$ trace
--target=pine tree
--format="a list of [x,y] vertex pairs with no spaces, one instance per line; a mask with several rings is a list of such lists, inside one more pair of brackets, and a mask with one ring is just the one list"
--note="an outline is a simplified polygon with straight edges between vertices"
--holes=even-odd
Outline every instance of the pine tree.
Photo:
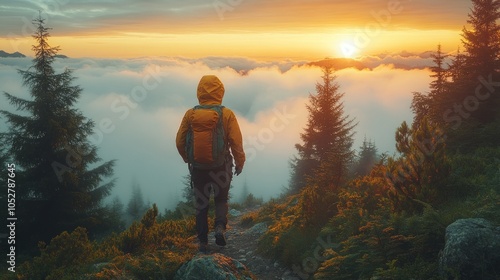
[[316,88],[317,94],[309,96],[310,104],[306,106],[309,113],[308,122],[304,132],[300,136],[304,144],[295,144],[298,151],[298,157],[292,163],[292,178],[302,185],[295,185],[295,191],[300,190],[307,181],[307,178],[315,178],[320,180],[319,184],[327,188],[334,189],[344,182],[348,174],[348,169],[354,156],[352,148],[353,138],[353,129],[356,125],[350,117],[344,114],[344,110],[342,100],[344,94],[339,92],[339,86],[335,81],[335,77],[332,68],[324,66],[323,70],[322,83],[317,83]]
[[445,147],[445,137],[442,130],[434,123],[428,122],[427,118],[423,118],[415,129],[410,128],[405,122],[396,130],[396,148],[401,156],[398,158],[389,158],[386,168],[386,178],[391,188],[389,195],[394,204],[395,211],[405,211],[409,213],[423,211],[424,204],[437,206],[447,201],[453,193],[446,182],[449,175],[450,169]]
[[416,124],[421,123],[423,117],[427,116],[429,121],[439,124],[443,124],[443,114],[447,108],[444,106],[448,106],[450,98],[449,97],[449,78],[450,74],[449,71],[449,67],[445,69],[445,60],[450,56],[443,54],[442,49],[440,43],[437,48],[437,52],[432,55],[433,60],[434,64],[430,69],[433,73],[429,76],[433,79],[430,84],[430,91],[428,96],[430,100],[428,114],[421,114],[421,117],[415,122]]
[[[315,171],[314,171],[318,164],[317,161],[311,158],[304,158],[300,156],[294,156],[290,161],[289,165],[290,165],[291,172],[290,176],[289,185],[285,192],[291,194],[295,194],[299,192],[303,188],[307,185],[308,180]],[[295,147],[299,150],[300,145],[296,143]]]
[[18,181],[23,184],[17,191],[19,220],[23,221],[19,226],[18,232],[23,244],[28,245],[41,240],[48,241],[63,230],[72,230],[78,226],[83,226],[92,231],[95,226],[100,223],[104,208],[101,203],[110,192],[114,184],[113,180],[101,185],[102,180],[112,174],[114,161],[109,161],[100,165],[96,147],[89,142],[88,138],[93,132],[94,123],[85,117],[74,106],[82,91],[80,87],[72,84],[74,80],[71,70],[67,69],[57,74],[52,66],[60,47],[51,47],[48,42],[50,28],[46,27],[41,15],[33,21],[36,29],[33,36],[36,42],[32,49],[35,53],[32,66],[27,70],[19,70],[24,86],[29,88],[32,99],[27,100],[5,93],[10,103],[25,113],[16,114],[4,110],[0,111],[10,125],[10,130],[2,134],[0,139],[9,145],[9,153],[18,166]]
[[482,146],[494,146],[498,145],[500,118],[500,89],[498,85],[500,78],[500,26],[498,22],[500,18],[500,0],[472,0],[473,6],[467,20],[469,26],[462,29],[462,41],[465,53],[459,58],[462,60],[455,59],[454,66],[453,81],[450,92],[450,100],[448,104],[448,123],[449,147],[456,151],[467,152]]
[[439,96],[443,94],[445,90],[447,79],[448,74],[446,69],[444,65],[445,61],[448,57],[448,55],[445,55],[442,51],[441,43],[440,45],[439,43],[436,53],[434,53],[430,56],[433,58],[434,65],[430,69],[432,72],[431,77],[435,79],[429,84],[431,89],[430,96]]
[[188,205],[193,205],[195,204],[194,200],[195,196],[194,190],[192,186],[191,178],[191,174],[189,174],[184,176],[183,177],[183,184],[184,186],[182,195],[185,201]]
[[139,220],[147,209],[147,207],[145,204],[143,197],[142,190],[140,186],[136,181],[132,185],[132,194],[130,199],[127,205],[127,212],[130,217],[132,221]]
[[433,101],[433,105],[437,107],[432,110],[436,112],[431,116],[437,118],[437,122],[443,125],[443,127],[450,126],[449,120],[447,120],[446,114],[449,113],[449,110],[454,108],[453,106],[458,102],[463,102],[459,96],[464,89],[468,87],[469,80],[465,70],[466,58],[465,54],[458,47],[456,56],[453,56],[451,64],[448,65],[447,74],[448,72],[448,81],[445,85],[444,93],[440,96],[435,96],[436,100]]
[[[461,93],[459,97],[464,99],[474,94],[477,88],[480,83],[479,79],[496,82],[500,81],[500,26],[498,22],[500,19],[500,0],[473,0],[473,7],[468,17],[467,23],[471,26],[470,29],[464,27],[462,33],[462,42],[466,53],[465,57],[466,87],[463,88],[467,91]],[[472,118],[483,124],[491,122],[500,116],[498,113],[500,104],[500,90],[497,86],[487,89],[482,89],[482,92],[494,91],[489,93],[490,97],[485,100],[481,100],[479,109],[472,112]]]
[[466,57],[464,53],[458,47],[457,52],[457,53],[453,58],[453,60],[448,70],[450,78],[452,83],[455,84],[458,82],[463,81],[466,79],[465,68],[465,61]]
[[412,128],[415,128],[415,125],[419,124],[424,117],[427,117],[430,122],[443,123],[443,113],[449,102],[447,98],[448,92],[447,90],[448,86],[448,70],[444,67],[445,60],[448,56],[444,54],[441,49],[441,45],[438,45],[437,52],[431,55],[433,59],[434,65],[430,69],[432,73],[430,76],[434,79],[430,84],[430,92],[426,94],[418,92],[413,93],[411,108],[414,114],[414,118]]
[[471,25],[471,29],[463,28],[462,33],[462,42],[464,46],[466,54],[466,66],[472,80],[477,81],[478,76],[488,77],[488,75],[497,74],[500,67],[500,25],[497,23],[500,18],[500,0],[472,0],[473,6],[466,22]]
[[378,153],[377,149],[375,145],[372,141],[369,141],[365,138],[357,156],[358,159],[354,171],[355,176],[360,176],[362,177],[368,175],[378,160]]
[[249,194],[249,189],[247,181],[245,179],[245,181],[242,188],[242,192],[240,196],[240,197],[239,201],[242,205],[248,197],[250,193]]
[[106,213],[108,222],[105,226],[105,231],[110,232],[114,232],[118,233],[125,230],[125,222],[124,218],[125,216],[124,205],[117,195],[108,206],[107,204],[107,209]]

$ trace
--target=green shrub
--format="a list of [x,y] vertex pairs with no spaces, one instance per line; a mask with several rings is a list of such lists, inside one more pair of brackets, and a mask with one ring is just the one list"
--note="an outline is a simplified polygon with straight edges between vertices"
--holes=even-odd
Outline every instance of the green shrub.
[[144,216],[142,220],[133,224],[125,231],[119,234],[114,234],[105,239],[94,242],[90,241],[84,228],[77,228],[72,233],[64,232],[56,237],[47,245],[43,243],[40,244],[40,255],[18,267],[17,273],[2,277],[4,279],[26,279],[30,280],[49,279],[172,279],[177,269],[194,255],[196,248],[194,233],[195,224],[194,217],[185,220],[157,222],[158,209],[154,205]]
[[196,250],[196,245],[194,241],[195,224],[194,217],[182,220],[168,220],[158,223],[157,219],[158,211],[154,204],[146,213],[140,222],[136,222],[120,235],[114,238],[110,243],[114,243],[125,253],[116,257],[99,272],[94,275],[95,279],[172,279],[176,271],[183,263],[192,258]]
[[76,279],[78,276],[91,271],[91,264],[95,257],[92,243],[89,241],[86,229],[80,227],[69,233],[65,231],[51,240],[47,246],[44,242],[39,244],[40,256],[36,257],[31,261],[24,263],[19,269],[18,279],[69,279]]
[[261,198],[257,198],[251,193],[250,193],[241,204],[243,208],[251,208],[263,204],[263,199]]
[[436,274],[438,270],[438,266],[437,262],[431,261],[430,262],[419,258],[400,267],[396,265],[397,261],[394,260],[387,264],[387,269],[379,269],[374,273],[373,278],[381,280],[405,279],[426,280],[444,280]]
[[179,252],[174,252],[166,250],[157,250],[157,251],[137,256],[135,256],[128,254],[115,258],[112,263],[108,264],[99,272],[94,275],[92,279],[106,280],[123,279],[173,279],[176,272],[182,264],[192,258],[193,253]]
[[251,212],[246,214],[245,214],[241,217],[240,224],[242,226],[246,228],[253,226],[255,223],[256,225],[256,221],[258,218],[258,213],[256,212]]
[[454,186],[453,192],[449,193],[450,196],[457,197],[462,199],[468,196],[473,196],[480,192],[488,192],[492,189],[500,193],[500,148],[479,148],[467,154],[456,154],[451,157],[452,174],[451,179]]

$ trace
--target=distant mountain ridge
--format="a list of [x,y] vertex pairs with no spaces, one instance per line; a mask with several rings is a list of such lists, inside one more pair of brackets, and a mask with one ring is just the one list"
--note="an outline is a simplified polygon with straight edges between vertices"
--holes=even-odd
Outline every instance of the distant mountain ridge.
[[369,67],[365,65],[361,62],[357,60],[353,59],[345,58],[325,58],[325,59],[308,63],[307,65],[317,66],[324,67],[328,66],[332,67],[336,70],[339,70],[347,68],[354,68],[360,70],[364,69]]
[[21,53],[16,51],[17,52],[12,53],[8,53],[2,50],[0,50],[0,57],[5,58],[10,57],[17,58],[22,57],[26,57],[25,55]]
[[[19,52],[9,53],[2,50],[0,50],[0,58],[23,58],[27,56]],[[68,58],[68,56],[59,54],[54,56],[57,58]]]

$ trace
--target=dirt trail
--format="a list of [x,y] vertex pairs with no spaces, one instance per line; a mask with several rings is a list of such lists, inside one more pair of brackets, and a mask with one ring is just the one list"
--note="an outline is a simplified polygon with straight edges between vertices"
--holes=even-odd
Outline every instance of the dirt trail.
[[237,260],[244,264],[258,279],[267,280],[273,280],[277,279],[286,280],[300,280],[292,272],[275,261],[262,256],[257,253],[257,243],[261,233],[253,233],[239,225],[242,215],[246,214],[244,211],[241,215],[236,217],[229,215],[228,228],[226,232],[227,244],[225,247],[220,247],[215,244],[215,239],[213,231],[209,233],[209,249],[210,253],[220,253]]

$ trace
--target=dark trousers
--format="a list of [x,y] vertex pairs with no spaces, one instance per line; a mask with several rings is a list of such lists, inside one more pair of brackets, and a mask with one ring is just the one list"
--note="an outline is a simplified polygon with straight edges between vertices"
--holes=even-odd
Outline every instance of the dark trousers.
[[228,195],[232,177],[232,168],[230,164],[226,164],[219,168],[211,170],[207,170],[193,169],[191,173],[193,183],[195,199],[196,221],[196,228],[199,241],[204,243],[208,242],[208,233],[209,229],[208,224],[208,216],[210,195],[213,190],[214,195],[215,209],[215,227],[221,224],[225,230],[227,224],[228,204]]

